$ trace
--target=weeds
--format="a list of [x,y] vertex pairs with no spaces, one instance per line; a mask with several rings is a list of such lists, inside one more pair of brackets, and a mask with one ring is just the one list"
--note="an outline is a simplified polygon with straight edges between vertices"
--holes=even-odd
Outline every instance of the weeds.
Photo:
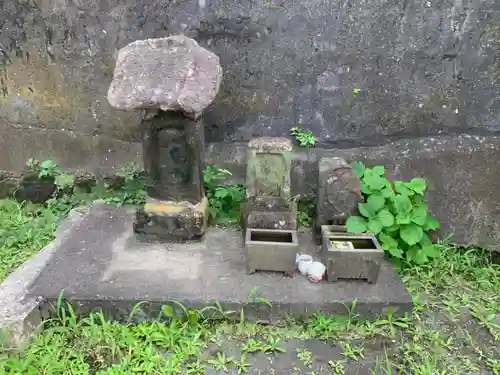
[[313,147],[315,146],[317,142],[317,138],[316,137],[311,131],[303,129],[299,127],[295,127],[291,128],[291,135],[295,138],[298,143],[300,147]]
[[0,200],[0,282],[11,272],[27,260],[32,255],[43,247],[54,238],[54,233],[62,216],[61,212],[47,206],[25,202],[21,203],[11,200]]
[[[323,373],[321,369],[336,375],[347,373],[355,363],[370,363],[376,353],[375,374],[428,375],[434,374],[459,375],[472,373],[485,374],[498,374],[500,351],[498,344],[498,326],[488,317],[493,313],[498,313],[500,280],[500,268],[490,263],[483,252],[444,247],[440,256],[424,266],[405,265],[401,270],[404,281],[414,297],[415,307],[412,316],[396,317],[390,312],[374,321],[363,320],[356,313],[356,305],[346,307],[346,316],[324,316],[319,313],[304,321],[288,320],[279,326],[264,325],[243,321],[235,324],[234,318],[243,316],[235,311],[226,311],[219,303],[201,310],[191,310],[176,301],[166,305],[157,321],[137,321],[132,315],[124,324],[108,320],[100,313],[94,313],[86,317],[80,317],[60,298],[55,319],[45,322],[45,330],[24,348],[15,349],[0,345],[0,374],[133,374],[208,374],[208,368],[244,373],[256,365],[255,359],[263,355],[270,361],[262,373],[273,374],[273,364],[294,342],[295,362],[287,364],[291,368],[308,367],[308,373]],[[325,366],[319,363],[315,347],[309,345],[310,339],[322,339],[326,345],[341,345],[337,358],[326,358]],[[468,318],[455,314],[454,303],[442,303],[458,300],[472,312]],[[255,296],[256,290],[249,292],[248,304],[268,305],[269,301]],[[142,307],[138,305],[131,315],[138,314]],[[259,372],[263,365],[259,362]]]
[[316,206],[314,200],[309,198],[301,198],[297,196],[293,198],[297,204],[297,214],[296,219],[298,227],[311,227],[315,214],[315,210]]
[[216,166],[207,166],[204,172],[204,180],[205,190],[209,203],[209,212],[211,224],[235,224],[239,223],[240,215],[240,208],[245,198],[245,188],[241,185],[221,185],[231,174],[228,170],[220,168]]
[[427,187],[426,179],[414,178],[410,181],[389,181],[385,175],[385,169],[382,165],[371,168],[367,168],[359,162],[352,165],[361,181],[362,191],[367,201],[358,205],[361,216],[350,216],[346,223],[348,231],[352,233],[370,232],[375,234],[379,240],[383,249],[392,257],[397,260],[402,259],[419,264],[424,264],[439,254],[440,246],[432,243],[431,234],[433,230],[439,229],[440,225],[438,221],[429,214],[428,205],[424,197]]

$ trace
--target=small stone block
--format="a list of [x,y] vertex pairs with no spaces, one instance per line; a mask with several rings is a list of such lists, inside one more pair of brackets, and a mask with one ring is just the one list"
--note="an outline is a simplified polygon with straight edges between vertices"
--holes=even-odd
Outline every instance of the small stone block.
[[322,226],[322,257],[327,269],[327,281],[332,282],[351,279],[360,280],[365,280],[372,284],[376,283],[380,272],[381,264],[384,260],[384,252],[377,240],[373,235],[354,235],[332,232],[330,226]]
[[318,172],[316,210],[316,219],[315,230],[318,237],[321,235],[321,225],[338,224],[336,221],[344,221],[350,216],[358,213],[358,203],[363,201],[360,181],[355,172],[344,159],[336,157],[326,157],[320,159],[318,163]]
[[243,228],[266,229],[297,230],[297,225],[296,220],[297,210],[295,202],[288,202],[278,199],[271,198],[263,199],[255,198],[246,201],[243,208]]
[[297,232],[292,230],[254,229],[250,228],[246,231],[245,242],[245,252],[247,271],[250,274],[256,271],[272,271],[283,272],[287,274],[292,274],[296,267],[296,256],[299,251]]
[[199,204],[193,205],[186,202],[168,202],[156,200],[150,198],[143,208],[138,210],[133,224],[134,232],[145,237],[150,240],[158,241],[179,242],[190,241],[203,239],[206,230],[207,220],[208,201],[206,197]]

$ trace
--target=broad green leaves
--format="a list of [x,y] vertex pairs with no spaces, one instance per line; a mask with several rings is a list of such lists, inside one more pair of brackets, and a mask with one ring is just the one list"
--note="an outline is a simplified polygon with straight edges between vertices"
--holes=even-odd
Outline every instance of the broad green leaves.
[[421,239],[423,235],[423,231],[421,227],[413,223],[409,223],[411,224],[403,225],[400,229],[400,235],[404,242],[405,241],[409,246],[414,245],[418,243]]
[[436,230],[440,228],[440,224],[435,218],[428,216],[426,219],[426,224],[425,222],[424,229],[427,230]]
[[361,216],[350,216],[347,221],[347,231],[353,233],[371,232],[375,234],[380,242],[383,249],[393,257],[398,258],[405,258],[411,262],[422,264],[439,255],[439,249],[438,245],[433,244],[426,232],[439,229],[439,222],[428,214],[428,206],[424,198],[427,184],[424,178],[414,178],[408,182],[400,181],[390,182],[385,175],[385,169],[382,165],[367,169],[362,162],[351,164],[357,175],[361,180],[362,191],[366,201],[358,205]]
[[411,201],[408,196],[404,195],[396,195],[394,198],[393,203],[395,210],[397,214],[409,214],[412,209],[412,205]]
[[363,233],[367,231],[367,222],[364,218],[357,216],[350,216],[347,220],[346,224],[347,226],[347,230],[351,233]]
[[385,199],[382,195],[374,194],[370,196],[369,196],[367,200],[367,205],[371,208],[369,209],[375,212],[376,212],[383,208],[385,205]]
[[389,227],[393,226],[395,221],[394,218],[394,217],[390,211],[386,208],[385,208],[378,212],[377,216],[378,218],[381,222],[384,228],[385,227]]
[[365,167],[363,163],[361,162],[354,162],[356,163],[352,163],[351,166],[359,178],[362,178],[365,170]]

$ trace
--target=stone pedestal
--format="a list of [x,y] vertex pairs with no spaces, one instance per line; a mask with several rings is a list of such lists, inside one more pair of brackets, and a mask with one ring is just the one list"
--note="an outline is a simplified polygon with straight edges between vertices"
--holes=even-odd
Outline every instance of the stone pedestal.
[[158,241],[181,242],[202,239],[206,231],[208,208],[208,201],[205,196],[198,204],[192,204],[188,202],[164,201],[149,198],[144,207],[138,210],[133,225],[134,231],[148,239]]
[[318,163],[318,174],[316,204],[316,214],[314,227],[317,244],[321,242],[321,225],[343,225],[349,216],[357,214],[358,210],[358,203],[363,201],[360,181],[355,172],[344,159],[336,157],[328,157],[326,158],[321,158]]
[[248,199],[245,203],[242,211],[244,214],[243,221],[244,229],[248,228],[261,229],[271,229],[294,230],[297,228],[296,220],[297,210],[295,202],[287,202],[281,199],[271,198],[257,198],[253,197]]
[[133,227],[135,232],[151,239],[165,241],[177,241],[200,240],[205,234],[208,210],[208,203],[204,194],[203,181],[204,159],[204,131],[201,117],[204,110],[214,99],[218,92],[222,77],[222,71],[217,55],[199,46],[196,41],[183,35],[177,35],[166,38],[152,39],[133,42],[119,51],[115,68],[113,80],[108,91],[108,101],[115,108],[125,110],[141,110],[145,114],[142,125],[143,137],[143,155],[146,179],[146,188],[149,197],[144,207],[137,211]]

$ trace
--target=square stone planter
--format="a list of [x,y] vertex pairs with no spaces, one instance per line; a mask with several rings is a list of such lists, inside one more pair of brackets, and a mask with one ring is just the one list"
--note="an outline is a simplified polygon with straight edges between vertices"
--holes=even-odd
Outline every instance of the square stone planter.
[[296,265],[296,256],[299,251],[297,232],[294,230],[285,230],[263,229],[247,228],[245,239],[245,252],[247,271],[250,274],[256,271],[272,271],[283,272],[290,276],[294,272]]
[[327,282],[334,282],[339,280],[365,280],[370,283],[376,283],[379,275],[381,263],[384,257],[384,252],[374,235],[368,234],[358,234],[354,235],[332,231],[333,227],[324,225],[321,227],[322,233],[322,258],[327,268]]

